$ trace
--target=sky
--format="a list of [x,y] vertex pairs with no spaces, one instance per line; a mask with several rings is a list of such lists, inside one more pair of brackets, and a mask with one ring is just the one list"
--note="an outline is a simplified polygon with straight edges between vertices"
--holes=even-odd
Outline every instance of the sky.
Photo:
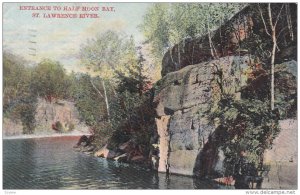
[[[95,38],[96,35],[107,30],[113,30],[126,33],[128,35],[133,35],[136,42],[138,43],[144,40],[143,34],[138,30],[137,26],[141,23],[147,8],[152,3],[3,3],[3,50],[12,52],[14,54],[19,55],[33,63],[37,63],[43,59],[48,58],[62,63],[68,71],[81,71],[82,67],[80,63],[79,55],[80,45],[86,43],[87,39]],[[49,13],[66,14],[81,14],[98,14],[99,18],[45,18],[44,14],[48,15]],[[26,10],[22,7],[22,11],[20,6],[46,6],[50,6],[51,10]],[[97,9],[98,6],[99,11],[90,11],[86,12],[82,10],[82,7],[87,7]],[[66,5],[70,9],[79,7],[79,11],[63,11]],[[114,7],[113,11],[102,11],[102,7]],[[54,10],[54,6],[58,6],[62,10]],[[33,17],[33,13],[39,13],[39,17]]]

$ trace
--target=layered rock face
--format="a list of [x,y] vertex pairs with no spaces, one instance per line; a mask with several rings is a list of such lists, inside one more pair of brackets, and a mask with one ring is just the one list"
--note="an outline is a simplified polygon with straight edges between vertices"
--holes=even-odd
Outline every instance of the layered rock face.
[[[58,100],[51,103],[43,99],[38,99],[38,104],[35,117],[36,123],[35,133],[50,133],[55,131],[50,127],[57,122],[61,122],[62,128],[66,131],[72,131],[84,133],[89,133],[88,127],[82,122],[80,121],[79,116],[78,110],[76,108],[73,102],[71,102],[64,100]],[[74,126],[71,128],[69,127]]]
[[[211,34],[211,42],[208,35],[193,39],[185,39],[170,49],[165,55],[162,62],[162,79],[156,83],[154,101],[157,105],[156,110],[158,116],[156,120],[159,137],[159,171],[203,177],[216,177],[224,175],[223,161],[225,157],[219,146],[222,141],[221,125],[216,121],[211,120],[212,111],[221,99],[221,94],[226,94],[237,99],[255,99],[263,101],[270,98],[270,75],[266,70],[271,68],[269,62],[260,62],[260,57],[266,60],[262,55],[266,51],[270,49],[272,42],[265,28],[263,17],[266,21],[268,14],[267,4],[251,4]],[[278,114],[281,119],[295,118],[297,109],[297,89],[296,85],[297,79],[297,60],[295,52],[297,37],[293,36],[297,34],[296,22],[297,4],[271,4],[272,14],[275,18],[283,8],[290,11],[279,17],[277,30],[283,29],[278,40],[278,49],[276,54],[275,77],[275,107],[279,110]],[[265,49],[255,42],[260,41],[266,44]],[[291,24],[286,28],[287,18]],[[276,162],[274,156],[269,161]]]
[[[243,55],[256,52],[260,49],[256,46],[252,47],[254,42],[261,38],[261,41],[266,42],[271,39],[265,30],[265,21],[268,21],[268,17],[267,4],[250,4],[217,29],[209,34],[195,38],[187,38],[170,48],[164,56],[162,63],[162,69],[161,73],[163,77],[168,73],[179,70],[184,67],[193,64],[198,64],[202,62],[208,61],[216,57],[223,57],[231,55]],[[287,58],[292,56],[296,58],[296,52],[292,52],[296,50],[297,40],[297,7],[296,3],[284,4],[275,3],[271,5],[273,18],[276,18],[279,13],[281,13],[276,29],[278,37],[278,46],[280,49],[277,53],[277,63],[280,63]],[[287,29],[287,22],[291,23]],[[283,10],[289,10],[285,14]],[[262,18],[263,15],[264,21]]]
[[[237,100],[243,98],[247,98],[265,99],[269,94],[269,76],[266,72],[262,73],[256,78],[249,83],[253,75],[258,71],[250,67],[252,60],[248,57],[231,56],[195,65],[188,66],[178,71],[167,74],[157,85],[154,100],[157,104],[156,110],[158,117],[156,121],[159,137],[159,148],[160,152],[159,171],[188,175],[194,175],[202,177],[223,175],[225,170],[222,161],[224,158],[223,152],[218,148],[222,135],[216,135],[218,121],[210,122],[211,110],[219,101],[221,92],[233,95]],[[297,62],[293,60],[275,66],[275,72],[276,78],[275,87],[277,92],[275,96],[276,102],[280,100],[287,103],[276,105],[283,119],[289,118],[296,109],[297,105],[296,100],[296,76]],[[287,143],[284,137],[288,137],[286,131],[292,131],[291,135],[298,131],[296,126],[289,127],[285,122],[281,122],[282,133],[278,136],[280,141],[276,141],[277,148],[283,146],[277,142]],[[269,159],[273,162],[277,162],[275,152]]]
[[162,116],[158,119],[156,119],[157,129],[159,137],[159,146],[160,156],[158,166],[158,171],[161,172],[167,172],[169,167],[168,159],[169,161],[169,146],[170,138],[169,131],[168,127],[170,119],[170,116],[166,115],[167,116]]
[[[62,127],[64,133],[79,134],[89,134],[89,127],[84,124],[84,123],[80,121],[78,111],[75,106],[73,102],[68,101],[64,100],[58,100],[50,103],[44,99],[39,98],[37,103],[37,107],[35,115],[35,122],[36,120],[34,134],[45,135],[50,135],[56,133],[53,129],[52,125],[59,121]],[[5,136],[15,136],[23,134],[23,127],[21,121],[13,121],[8,118],[4,118],[3,123],[3,131]]]
[[[156,120],[158,132],[160,137],[159,144],[160,154],[159,171],[188,175],[199,175],[200,157],[200,153],[207,143],[215,128],[208,120],[210,113],[210,108],[216,104],[220,98],[220,91],[222,90],[231,94],[236,94],[236,98],[240,98],[239,91],[246,84],[245,80],[247,76],[248,66],[250,60],[248,56],[240,57],[229,56],[221,59],[195,65],[188,66],[176,72],[170,73],[163,78],[158,84],[156,89],[154,101],[158,104],[156,109],[158,117]],[[219,169],[219,161],[212,155],[204,157],[209,158],[210,164],[211,173]],[[220,82],[224,86],[223,89],[220,88]],[[214,148],[214,152],[218,157],[218,153]],[[222,76],[219,75],[222,70]]]
[[267,170],[264,174],[263,188],[271,188],[292,189],[296,189],[297,183],[297,174],[298,154],[297,141],[298,135],[297,120],[292,119],[280,120],[281,133],[279,135],[274,141],[272,149],[266,151],[264,157],[265,169]]
[[23,129],[22,122],[18,120],[16,121],[10,120],[12,119],[6,118],[4,116],[3,121],[3,137],[8,136],[12,136],[21,135],[23,133]]

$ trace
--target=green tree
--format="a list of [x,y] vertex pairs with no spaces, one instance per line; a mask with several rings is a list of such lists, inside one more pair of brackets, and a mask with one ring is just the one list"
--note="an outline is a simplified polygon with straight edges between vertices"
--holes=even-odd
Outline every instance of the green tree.
[[[102,94],[93,83],[92,80],[90,81],[92,85],[98,92],[104,100],[106,105],[106,110],[109,121],[110,119],[110,105],[109,101],[107,85],[111,86],[116,82],[115,77],[117,72],[122,72],[126,74],[126,67],[131,65],[135,56],[135,49],[134,42],[132,37],[128,39],[125,35],[121,35],[113,31],[107,31],[103,33],[98,35],[96,39],[88,40],[87,43],[81,46],[80,55],[82,63],[90,69],[91,69],[93,73],[99,76],[101,80],[101,84],[103,89],[103,93]],[[115,93],[114,90],[114,86],[110,90]]]
[[113,135],[111,139],[112,143],[111,145],[116,145],[123,142],[130,140],[138,146],[140,146],[146,154],[149,152],[149,143],[151,135],[153,128],[155,111],[154,111],[152,103],[152,93],[150,89],[151,83],[148,78],[145,74],[145,60],[141,51],[141,47],[138,47],[137,56],[134,63],[128,68],[128,73],[126,74],[117,71],[119,81],[116,89],[117,95],[113,98],[112,105],[112,123],[114,131]]
[[[81,77],[81,81],[76,83],[82,83],[84,87],[77,87],[76,95],[81,94],[79,99],[75,97],[80,113],[89,125],[95,126],[95,133],[99,143],[103,143],[109,136],[109,147],[113,148],[130,139],[146,148],[150,135],[147,123],[154,120],[151,104],[151,99],[148,90],[151,85],[148,79],[145,75],[145,60],[142,54],[141,47],[136,47],[133,37],[129,37],[112,31],[108,31],[98,35],[95,39],[86,41],[88,42],[81,46],[81,60],[84,65],[90,69],[91,73],[98,77],[91,77],[87,76]],[[98,111],[92,112],[89,108],[91,107]]]
[[[102,122],[107,116],[103,113],[107,112],[105,110],[105,104],[103,101],[99,101],[99,94],[98,87],[101,91],[100,93],[104,92],[100,85],[101,81],[98,76],[93,78],[90,75],[86,74],[74,74],[73,83],[71,94],[74,100],[75,104],[75,105],[79,111],[82,122],[83,121],[89,126],[94,127],[98,124]],[[97,86],[97,90],[92,86],[91,81]]]
[[[271,102],[271,110],[274,110],[275,94],[274,83],[275,83],[274,79],[275,65],[275,60],[276,50],[278,50],[277,39],[278,39],[277,30],[278,32],[277,28],[276,30],[278,22],[281,16],[281,13],[285,5],[286,4],[282,4],[282,5],[279,12],[277,14],[275,19],[273,12],[272,14],[272,12],[271,3],[268,3],[267,8],[264,12],[266,12],[268,16],[267,23],[265,20],[263,12],[259,4],[258,5],[259,10],[260,12],[261,18],[264,24],[266,34],[269,35],[272,40],[273,46],[272,44],[272,49],[270,53],[271,63],[270,61],[271,69],[271,88],[270,93],[271,99],[270,104]],[[288,19],[288,23],[289,25],[289,21]],[[290,36],[293,36],[293,32],[292,35]],[[268,22],[268,26],[267,24]]]
[[[243,8],[246,4],[230,3],[176,3],[168,4],[156,3],[148,9],[144,17],[143,23],[139,26],[145,36],[152,45],[153,49],[152,53],[157,57],[160,61],[167,49],[173,46],[186,38],[194,38],[208,33],[210,40],[211,51],[214,57],[215,55],[214,46],[211,40],[212,35],[214,30],[231,17],[237,12]],[[178,56],[179,60],[180,56]]]
[[[84,73],[70,73],[69,78],[71,84],[69,88],[69,93],[71,97],[72,101],[74,101],[76,107],[79,113],[80,120],[86,124],[90,128],[90,132],[95,136],[94,144],[101,147],[106,144],[108,139],[110,138],[112,133],[111,126],[108,121],[108,117],[106,113],[106,105],[103,97],[104,91],[102,87],[102,80],[99,76],[95,77],[91,77],[91,75]],[[107,83],[108,88],[112,88]]]
[[169,35],[170,33],[170,24],[171,20],[169,14],[170,4],[166,3],[155,3],[154,5],[149,8],[143,18],[143,23],[139,26],[140,28],[143,32],[145,36],[152,45],[152,52],[157,59],[162,59],[163,56],[166,50],[170,45]]
[[145,60],[141,51],[141,47],[139,47],[138,56],[136,59],[132,59],[134,60],[130,66],[126,66],[127,70],[127,72],[123,73],[118,71],[117,73],[119,82],[118,81],[117,92],[122,93],[125,91],[127,91],[131,93],[136,93],[140,95],[138,96],[142,96],[144,92],[145,92],[150,89],[149,88],[151,84],[151,83],[148,77],[144,75],[145,71],[145,66],[144,64]]
[[34,88],[35,93],[40,97],[42,97],[51,102],[53,98],[65,98],[68,84],[67,82],[67,78],[65,70],[61,64],[48,59],[46,59],[42,61],[34,68],[32,75],[32,84]]
[[35,120],[35,112],[37,100],[37,95],[33,91],[32,79],[31,75],[32,73],[32,69],[26,65],[26,61],[23,59],[17,56],[7,52],[3,52],[3,56],[3,110],[4,116],[9,118],[13,120],[21,120],[23,127],[23,134],[29,134],[34,132]]

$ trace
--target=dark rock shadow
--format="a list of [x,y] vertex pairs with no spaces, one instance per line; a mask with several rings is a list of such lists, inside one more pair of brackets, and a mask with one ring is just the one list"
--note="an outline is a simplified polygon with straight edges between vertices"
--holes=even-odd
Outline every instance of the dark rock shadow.
[[219,158],[219,151],[218,149],[223,142],[224,142],[226,137],[228,136],[226,132],[222,127],[223,126],[219,126],[209,137],[207,142],[206,142],[204,146],[197,156],[195,164],[193,169],[193,173],[196,178],[216,178],[221,176],[220,172],[216,170],[216,166],[220,159]]

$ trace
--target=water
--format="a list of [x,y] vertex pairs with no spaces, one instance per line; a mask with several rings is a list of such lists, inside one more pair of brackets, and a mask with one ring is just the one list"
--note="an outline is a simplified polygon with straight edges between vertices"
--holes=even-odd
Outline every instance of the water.
[[6,189],[195,189],[203,189],[224,188],[224,187],[208,181],[195,180],[192,178],[183,176],[171,175],[168,178],[164,173],[159,173],[141,168],[135,165],[131,165],[94,157],[74,151],[72,147],[77,141],[79,137],[54,137],[52,138],[26,139],[3,140],[3,188]]

